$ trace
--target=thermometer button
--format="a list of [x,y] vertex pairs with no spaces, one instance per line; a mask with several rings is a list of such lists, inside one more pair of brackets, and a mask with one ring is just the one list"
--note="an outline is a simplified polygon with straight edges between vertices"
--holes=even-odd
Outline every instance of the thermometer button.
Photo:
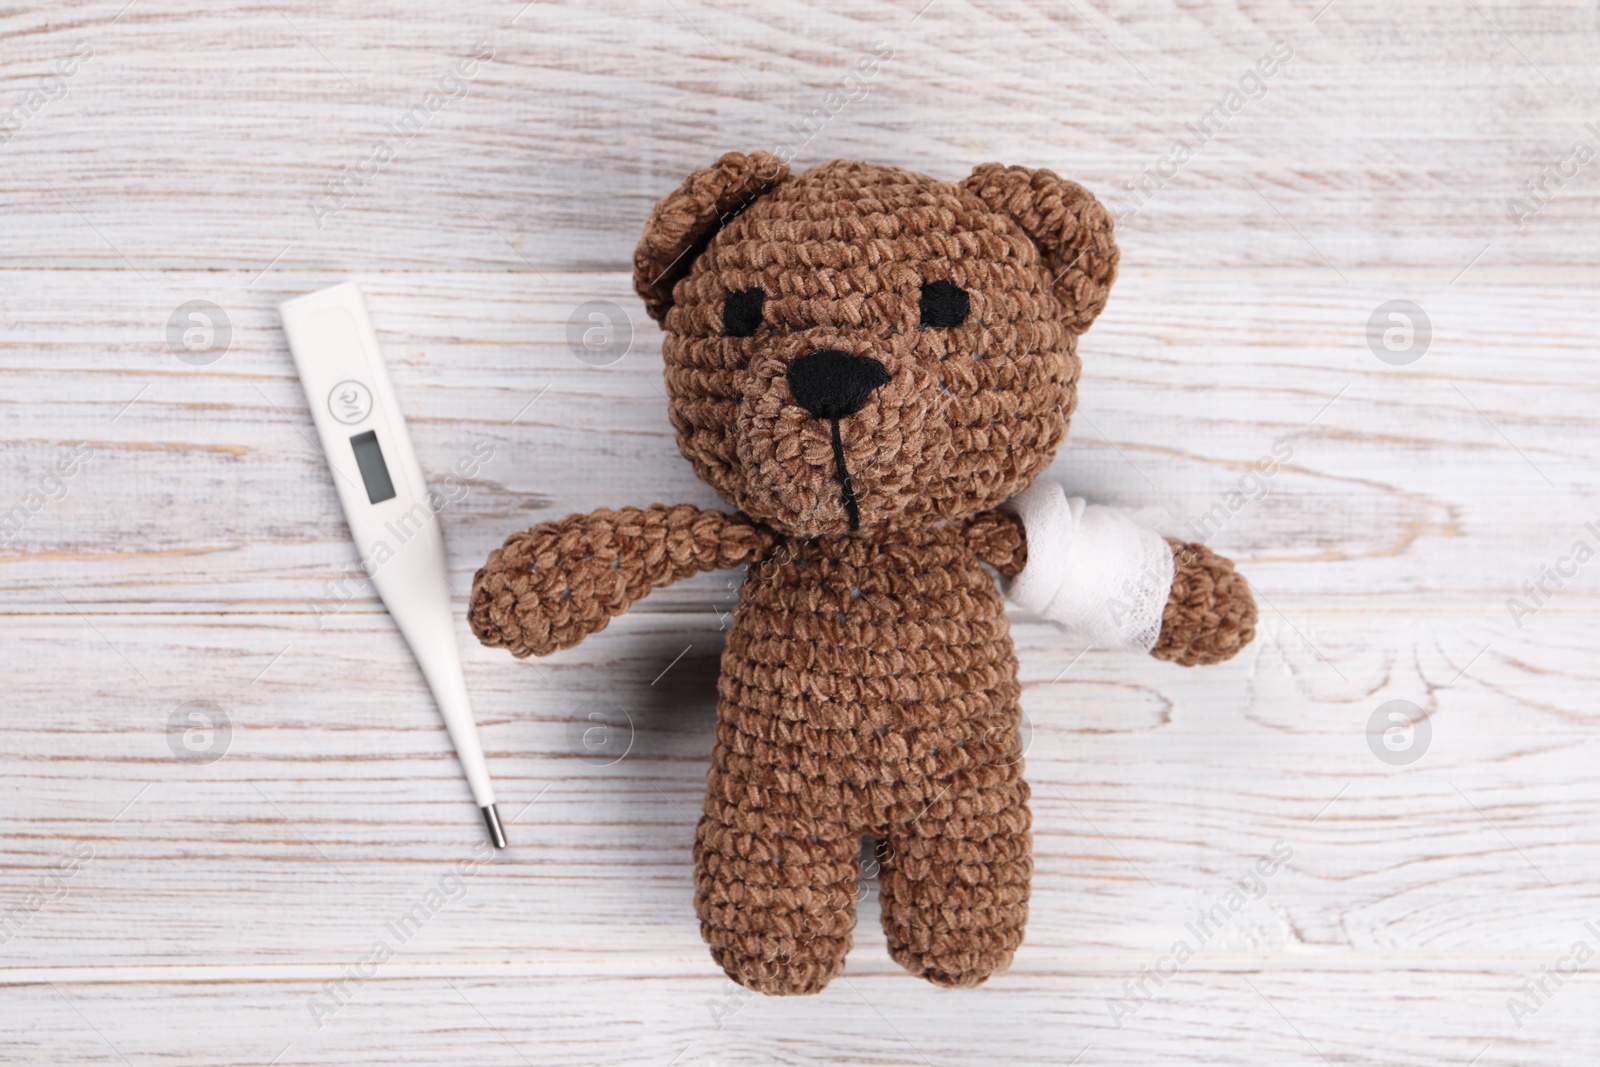
[[335,385],[328,396],[328,408],[333,417],[341,423],[348,425],[353,425],[364,421],[371,413],[373,402],[370,390],[361,381],[351,380],[344,380]]

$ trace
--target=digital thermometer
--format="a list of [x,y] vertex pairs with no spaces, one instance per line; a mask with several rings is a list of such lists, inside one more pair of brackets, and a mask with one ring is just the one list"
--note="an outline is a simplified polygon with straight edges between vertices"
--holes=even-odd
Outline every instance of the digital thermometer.
[[287,301],[279,307],[284,329],[347,520],[367,573],[411,649],[433,693],[495,848],[505,848],[506,840],[468,698],[454,628],[453,608],[437,504],[443,498],[429,492],[398,405],[359,287],[345,283]]

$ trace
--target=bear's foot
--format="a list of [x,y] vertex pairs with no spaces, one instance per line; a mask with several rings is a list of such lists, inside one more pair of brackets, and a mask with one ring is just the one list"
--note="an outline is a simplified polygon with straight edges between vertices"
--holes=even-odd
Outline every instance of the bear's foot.
[[696,837],[696,908],[703,935],[715,959],[735,982],[759,992],[776,995],[817,994],[842,970],[852,942],[858,884],[859,838],[839,819],[792,812],[784,816],[769,810],[743,811],[712,789]]
[[[841,939],[830,939],[825,943],[809,942],[803,951],[793,952],[793,946],[772,946],[772,954],[767,955],[730,947],[712,947],[712,957],[733,981],[754,991],[769,995],[811,995],[822,992],[833,978],[843,971],[845,958],[851,946],[851,938],[847,936]],[[702,926],[706,941],[712,941],[714,933]]]
[[1007,781],[992,783],[984,793],[940,797],[910,820],[890,828],[881,880],[883,924],[891,957],[911,973],[945,987],[973,987],[1008,968],[1025,930],[1032,866],[1027,784],[1017,776]]

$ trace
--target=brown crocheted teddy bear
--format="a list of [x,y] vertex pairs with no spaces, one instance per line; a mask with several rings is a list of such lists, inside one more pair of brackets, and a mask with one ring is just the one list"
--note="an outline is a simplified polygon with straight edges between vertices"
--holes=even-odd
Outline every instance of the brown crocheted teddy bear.
[[[992,566],[1006,582],[1022,583],[1037,559],[1031,607],[1053,618],[1111,612],[1084,633],[1115,631],[1118,596],[1082,598],[1083,589],[1158,590],[1146,636],[1125,642],[1186,666],[1228,659],[1253,637],[1256,613],[1246,582],[1205,546],[1165,542],[1121,515],[1029,489],[1062,442],[1076,401],[1077,339],[1103,309],[1119,258],[1108,213],[1087,190],[1048,171],[986,164],[960,183],[942,182],[894,168],[839,160],[795,176],[774,155],[729,153],[656,205],[634,258],[635,287],[664,331],[665,380],[681,452],[736,513],[668,505],[575,515],[511,536],[476,575],[469,618],[481,641],[525,656],[571,647],[651,591],[700,570],[749,566],[722,658],[716,738],[695,848],[695,906],[714,959],[738,982],[765,993],[815,993],[842,971],[853,933],[861,837],[880,838],[882,915],[890,954],[911,972],[945,986],[973,986],[1007,966],[1023,937],[1031,875],[1029,789],[1022,777],[1018,668]],[[1126,579],[1090,558],[1089,548],[1140,543],[1150,561]],[[1000,506],[1028,489],[1020,516]]]

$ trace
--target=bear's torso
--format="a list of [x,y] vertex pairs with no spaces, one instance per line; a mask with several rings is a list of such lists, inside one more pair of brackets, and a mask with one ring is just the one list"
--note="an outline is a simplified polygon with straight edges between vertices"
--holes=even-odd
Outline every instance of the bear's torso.
[[865,834],[911,818],[954,786],[956,794],[1016,780],[1021,771],[1019,683],[1007,618],[993,576],[985,570],[957,528],[926,532],[919,543],[847,537],[781,541],[768,559],[750,567],[722,659],[717,740],[729,776],[751,788],[846,812]]

